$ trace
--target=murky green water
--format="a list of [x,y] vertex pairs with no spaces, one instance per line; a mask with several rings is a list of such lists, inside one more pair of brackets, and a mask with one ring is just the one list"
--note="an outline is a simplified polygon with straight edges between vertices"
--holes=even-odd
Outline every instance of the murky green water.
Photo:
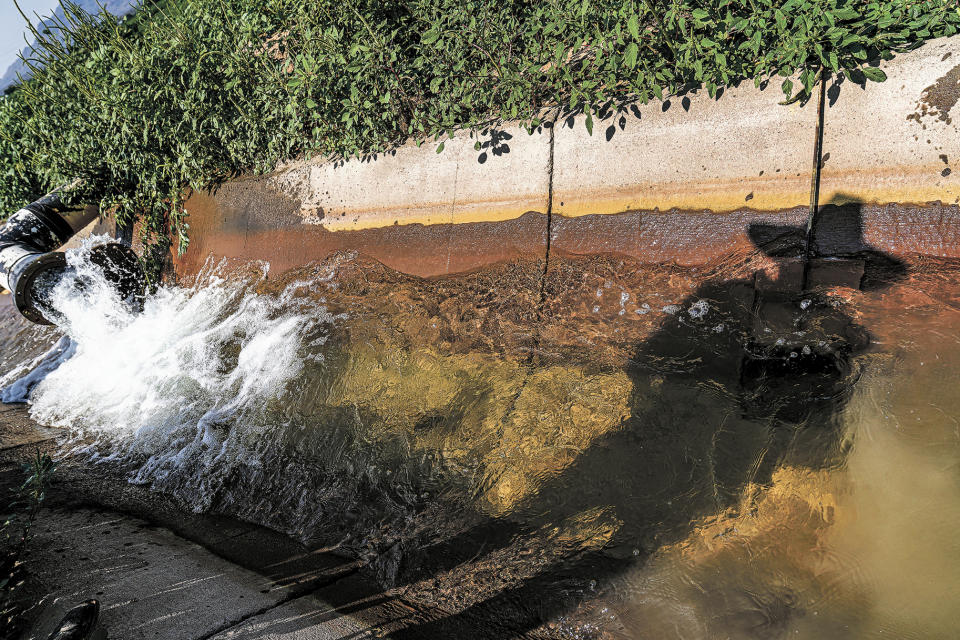
[[[954,391],[960,362],[956,310],[935,313],[899,311],[895,326],[875,335],[876,349],[855,361],[862,373],[850,389],[849,398],[825,422],[807,422],[801,429],[833,429],[833,434],[815,434],[835,442],[819,449],[807,440],[810,434],[793,433],[769,475],[745,485],[730,509],[693,521],[687,535],[658,549],[647,563],[635,565],[617,580],[607,603],[608,628],[619,638],[954,638],[960,625],[956,605],[960,599],[960,545],[956,533],[960,524],[960,462],[957,395]],[[741,463],[751,460],[746,449]]]
[[[947,263],[868,283],[865,291],[831,287],[791,293],[761,286],[751,277],[670,276],[680,285],[651,286],[658,276],[634,267],[633,281],[615,282],[588,261],[573,263],[590,304],[545,317],[533,351],[479,341],[457,342],[476,307],[456,284],[400,279],[377,291],[348,279],[349,268],[336,261],[292,276],[280,284],[204,282],[193,290],[169,288],[144,314],[99,333],[78,333],[79,350],[36,388],[31,400],[36,418],[65,428],[64,451],[120,466],[137,482],[178,495],[197,509],[231,513],[359,554],[382,583],[408,600],[475,623],[480,637],[512,637],[534,629],[547,636],[593,638],[954,638],[960,631],[960,376],[960,270]],[[55,335],[22,326],[5,310],[1,362],[6,371],[39,355]],[[96,376],[81,396],[58,393],[57,376]],[[551,337],[575,334],[577,323],[591,322],[592,343]],[[440,622],[414,628],[412,637],[442,637]],[[601,359],[596,336],[612,336]],[[610,320],[596,320],[610,297]]]

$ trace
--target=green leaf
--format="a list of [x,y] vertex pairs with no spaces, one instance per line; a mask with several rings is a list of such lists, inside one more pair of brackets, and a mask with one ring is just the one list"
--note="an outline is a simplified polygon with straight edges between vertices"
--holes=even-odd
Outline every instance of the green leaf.
[[439,32],[432,30],[430,30],[421,35],[421,43],[427,45],[432,44],[439,39]]
[[438,154],[440,153],[444,150],[445,144],[445,142],[441,142],[438,146],[436,150],[437,155]]
[[877,82],[884,82],[887,78],[885,72],[878,68],[874,67],[865,67],[861,70],[867,78],[872,81]]
[[639,49],[636,43],[630,43],[627,47],[624,54],[624,60],[627,66],[632,69],[636,67],[637,60],[638,54]]
[[639,27],[638,20],[636,14],[632,14],[627,23],[627,27],[628,31],[634,39],[639,39]]
[[856,19],[860,17],[860,13],[854,9],[850,8],[844,8],[842,9],[838,9],[832,12],[833,17],[838,20],[852,20]]
[[593,128],[593,122],[592,115],[588,112],[585,119],[584,123],[589,135],[592,136]]
[[851,33],[845,36],[841,41],[840,46],[844,48],[852,43],[860,41],[861,37],[859,35]]

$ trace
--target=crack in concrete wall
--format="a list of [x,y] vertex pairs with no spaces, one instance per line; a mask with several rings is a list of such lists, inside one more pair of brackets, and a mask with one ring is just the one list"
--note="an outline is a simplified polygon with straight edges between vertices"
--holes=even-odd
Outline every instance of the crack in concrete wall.
[[549,152],[547,168],[548,175],[547,180],[548,189],[547,196],[546,219],[546,237],[544,263],[544,267],[540,285],[541,299],[541,307],[544,302],[546,279],[549,268],[552,229],[553,211],[553,199],[555,139],[555,134],[557,118],[555,116],[551,121],[549,127]]

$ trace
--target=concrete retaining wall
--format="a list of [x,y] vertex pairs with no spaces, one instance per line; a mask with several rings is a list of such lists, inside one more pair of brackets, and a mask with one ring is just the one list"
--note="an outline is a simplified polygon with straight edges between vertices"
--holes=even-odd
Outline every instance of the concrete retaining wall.
[[[783,106],[779,87],[742,84],[714,100],[700,93],[607,114],[588,135],[580,116],[529,133],[513,124],[480,133],[459,133],[438,155],[435,143],[406,146],[388,154],[334,163],[308,162],[291,165],[271,175],[229,182],[213,194],[193,194],[188,203],[193,244],[175,268],[180,275],[193,274],[208,255],[267,260],[275,273],[345,250],[358,250],[393,269],[422,277],[464,272],[518,257],[547,258],[549,232],[551,250],[574,254],[614,253],[649,263],[703,264],[733,249],[752,245],[747,230],[751,223],[804,226],[810,207],[819,101]],[[960,37],[934,41],[881,65],[889,80],[860,86],[850,81],[835,81],[826,88],[820,204],[856,208],[863,242],[893,254],[959,255],[960,175],[950,166],[960,155],[958,84],[960,77]]]

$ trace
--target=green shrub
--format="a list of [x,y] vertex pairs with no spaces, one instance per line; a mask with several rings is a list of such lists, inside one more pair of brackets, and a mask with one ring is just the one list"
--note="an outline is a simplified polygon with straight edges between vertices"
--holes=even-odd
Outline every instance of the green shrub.
[[51,458],[38,450],[30,463],[24,465],[24,479],[21,485],[12,490],[10,500],[0,519],[0,637],[8,638],[15,637],[18,630],[18,616],[21,611],[17,601],[17,591],[24,581],[23,565],[25,553],[32,535],[32,527],[44,499],[55,465]]
[[934,37],[954,34],[960,26],[960,10],[952,0],[549,0],[536,2],[513,0],[182,0],[153,3],[125,22],[91,18],[67,4],[67,18],[59,28],[63,41],[41,33],[43,69],[0,102],[0,211],[12,211],[49,188],[75,177],[86,178],[86,188],[76,197],[116,208],[120,221],[141,220],[147,238],[160,239],[170,230],[186,245],[182,198],[186,188],[203,189],[241,172],[270,170],[280,161],[306,155],[343,157],[383,151],[408,139],[436,139],[456,128],[516,118],[536,127],[545,107],[592,112],[630,100],[648,101],[702,85],[710,94],[745,79],[756,82],[799,72],[800,83],[783,80],[785,95],[806,99],[821,71],[850,74],[856,79],[883,80],[883,73],[870,63]]

